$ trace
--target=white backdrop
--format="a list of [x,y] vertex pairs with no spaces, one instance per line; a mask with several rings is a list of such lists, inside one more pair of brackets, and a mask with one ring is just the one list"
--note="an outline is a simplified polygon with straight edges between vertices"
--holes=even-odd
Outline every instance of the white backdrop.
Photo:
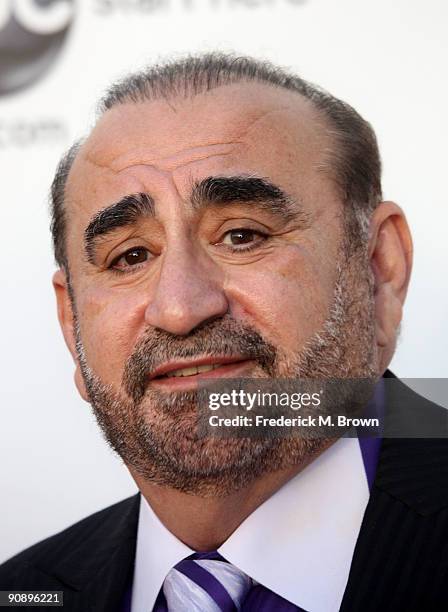
[[72,379],[73,367],[58,327],[50,278],[54,269],[48,227],[47,194],[58,157],[74,138],[84,134],[92,124],[96,99],[112,79],[167,54],[199,50],[233,50],[265,58],[294,69],[302,76],[321,85],[353,105],[376,128],[383,159],[385,196],[400,203],[407,213],[415,241],[415,269],[406,308],[400,345],[391,368],[402,377],[448,377],[447,340],[448,288],[446,266],[448,260],[446,164],[448,89],[447,81],[448,9],[447,0],[164,0],[75,0],[75,18],[53,67],[33,85],[17,93],[0,96],[0,175],[2,258],[1,442],[0,455],[2,496],[0,530],[0,562],[17,551],[61,529],[84,516],[136,491],[125,469],[106,446],[96,428],[88,406],[77,396]]

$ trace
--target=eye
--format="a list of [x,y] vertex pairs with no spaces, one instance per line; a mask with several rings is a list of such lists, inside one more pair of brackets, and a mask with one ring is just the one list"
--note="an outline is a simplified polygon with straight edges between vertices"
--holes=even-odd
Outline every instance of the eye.
[[137,247],[130,249],[115,259],[112,263],[110,267],[111,269],[122,272],[126,271],[130,268],[140,267],[139,264],[145,263],[149,258],[149,253],[147,249],[143,247]]
[[266,234],[249,228],[236,228],[225,233],[221,243],[231,247],[237,247],[236,250],[246,250],[257,245],[267,238]]

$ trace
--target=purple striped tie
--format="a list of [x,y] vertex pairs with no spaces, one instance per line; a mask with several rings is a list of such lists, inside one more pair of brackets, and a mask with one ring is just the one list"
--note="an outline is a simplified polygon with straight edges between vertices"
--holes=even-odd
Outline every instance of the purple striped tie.
[[[180,562],[173,568],[178,574],[171,570],[164,582],[163,588],[160,592],[153,610],[155,612],[232,612],[256,610],[260,611],[297,612],[302,610],[266,588],[256,583],[240,570],[231,565],[216,551],[204,553],[195,553]],[[185,581],[179,580],[179,574],[185,577]]]

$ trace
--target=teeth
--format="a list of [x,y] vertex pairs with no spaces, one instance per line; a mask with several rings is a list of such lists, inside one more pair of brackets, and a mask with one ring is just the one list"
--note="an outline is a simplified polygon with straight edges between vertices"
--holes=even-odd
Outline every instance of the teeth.
[[221,366],[221,364],[215,364],[211,365],[203,365],[195,367],[189,367],[173,371],[166,374],[167,377],[181,377],[197,375],[197,374],[210,371],[215,369]]

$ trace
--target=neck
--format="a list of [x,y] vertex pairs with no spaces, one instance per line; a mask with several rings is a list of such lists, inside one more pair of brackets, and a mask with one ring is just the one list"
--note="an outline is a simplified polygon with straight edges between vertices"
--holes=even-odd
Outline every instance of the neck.
[[[172,488],[160,486],[146,480],[132,469],[128,467],[142,494],[166,528],[185,544],[194,550],[204,552],[218,549],[250,514],[288,481],[297,474],[317,456],[313,455],[312,459],[307,462],[263,475],[241,490],[225,496],[202,497],[182,492]],[[333,442],[332,440],[328,445],[322,448],[321,452]]]

